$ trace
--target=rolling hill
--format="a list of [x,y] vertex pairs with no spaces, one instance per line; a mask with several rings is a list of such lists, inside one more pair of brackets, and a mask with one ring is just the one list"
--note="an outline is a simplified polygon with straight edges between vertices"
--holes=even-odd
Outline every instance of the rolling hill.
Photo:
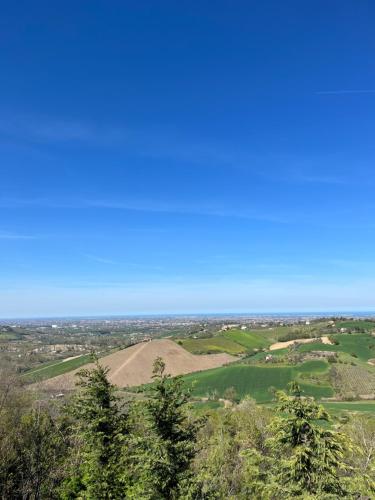
[[[172,375],[188,374],[194,372],[222,366],[235,360],[233,356],[224,353],[209,355],[195,355],[190,353],[183,348],[172,341],[167,339],[161,339],[142,343],[126,348],[104,357],[99,360],[100,364],[109,368],[109,380],[119,387],[125,387],[136,386],[150,382],[152,379],[152,369],[154,360],[158,357],[162,357],[166,365],[166,372]],[[55,390],[71,390],[75,384],[75,374],[82,368],[77,369],[41,382],[43,388]],[[88,363],[84,368],[89,368],[94,365]]]

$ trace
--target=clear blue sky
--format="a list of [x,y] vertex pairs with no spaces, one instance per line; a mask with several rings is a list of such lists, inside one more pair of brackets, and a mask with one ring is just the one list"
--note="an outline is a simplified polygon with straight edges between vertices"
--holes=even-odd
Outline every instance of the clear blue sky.
[[256,1],[40,1],[28,2],[2,2],[0,25],[0,316],[143,313],[363,309],[375,309],[375,134],[375,5],[372,0]]

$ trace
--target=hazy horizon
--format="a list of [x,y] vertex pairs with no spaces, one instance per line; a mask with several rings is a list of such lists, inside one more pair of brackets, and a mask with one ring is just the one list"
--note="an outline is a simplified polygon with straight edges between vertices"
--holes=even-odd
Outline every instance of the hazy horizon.
[[16,3],[2,6],[0,154],[1,161],[0,228],[0,317],[58,316],[192,311],[263,310],[375,310],[374,185],[375,68],[369,63],[373,58],[375,4],[364,2],[304,3],[297,0],[229,3],[123,2],[86,4],[69,1],[59,4],[35,0],[32,9],[20,9]]

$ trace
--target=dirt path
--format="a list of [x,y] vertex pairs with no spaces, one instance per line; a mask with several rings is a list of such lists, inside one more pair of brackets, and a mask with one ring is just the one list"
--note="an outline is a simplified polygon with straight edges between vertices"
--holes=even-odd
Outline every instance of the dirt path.
[[79,355],[73,356],[63,359],[62,362],[66,362],[80,357],[83,355],[81,354]]
[[141,351],[144,350],[147,345],[147,343],[142,343],[144,344],[139,345],[137,350],[129,357],[116,369],[111,372],[111,376],[114,377],[125,367],[138,356]]
[[291,345],[295,344],[299,344],[310,343],[315,341],[319,341],[324,344],[328,344],[332,345],[332,343],[328,337],[329,336],[324,336],[322,337],[313,338],[305,339],[297,339],[283,342],[279,342],[272,344],[269,348],[269,350],[276,350],[289,347]]

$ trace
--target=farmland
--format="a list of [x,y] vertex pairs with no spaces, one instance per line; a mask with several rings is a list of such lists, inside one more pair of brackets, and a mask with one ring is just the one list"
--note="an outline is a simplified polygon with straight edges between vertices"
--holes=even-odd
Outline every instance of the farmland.
[[[225,353],[199,356],[191,354],[180,346],[168,339],[160,339],[152,341],[140,343],[102,357],[99,361],[101,365],[109,368],[108,376],[110,381],[119,387],[136,386],[151,382],[153,373],[153,363],[159,356],[164,360],[166,367],[166,373],[174,376],[211,368],[222,366],[237,359]],[[44,381],[43,386],[46,390],[57,391],[68,391],[74,389],[75,383],[75,375],[82,363],[77,367],[71,367],[68,374],[66,369],[63,373]],[[47,372],[64,370],[63,364],[77,362],[79,358],[45,368]],[[34,376],[43,374],[44,369],[40,371],[34,370]],[[88,364],[87,368],[92,368],[94,364]],[[90,360],[86,359],[85,364]]]
[[297,349],[301,352],[316,351],[316,350],[323,351],[333,351],[346,353],[355,357],[363,361],[367,361],[370,359],[375,357],[375,337],[368,334],[337,334],[332,336],[332,338],[338,345],[329,345],[321,343],[317,343],[300,345]]
[[[125,349],[101,349],[102,363],[110,368],[110,379],[120,387],[137,386],[151,381],[152,363],[157,356],[161,356],[167,364],[168,372],[173,375],[182,374],[189,384],[194,383],[193,395],[198,399],[213,394],[223,398],[227,389],[233,387],[239,399],[248,394],[260,403],[271,403],[275,390],[287,388],[288,383],[294,380],[298,382],[305,394],[319,398],[332,398],[356,400],[373,395],[375,391],[375,367],[367,362],[375,358],[375,337],[368,333],[360,333],[361,329],[373,327],[373,322],[353,321],[347,320],[347,327],[344,320],[333,324],[332,320],[320,320],[306,325],[302,323],[286,325],[255,325],[251,328],[238,326],[225,329],[216,323],[188,324],[186,335],[181,335],[181,330],[169,339],[141,343]],[[74,374],[83,366],[90,366],[90,356],[87,351],[77,356],[72,351],[68,359],[62,360],[60,355],[54,359],[39,363],[32,370],[23,371],[21,378],[28,383],[41,382],[48,392],[58,388],[59,392],[72,389],[74,385]],[[4,338],[18,336],[18,332],[8,330],[1,333]],[[311,343],[284,344],[293,339],[311,340]],[[329,338],[333,343],[327,344],[312,339],[318,337]],[[275,342],[284,342],[282,349],[270,350]],[[328,360],[324,358],[324,352],[336,352],[336,356]],[[24,340],[9,340],[9,346],[18,346]],[[198,406],[205,409],[216,405],[201,402]],[[348,328],[347,332],[338,332],[339,328]],[[69,330],[69,345],[73,345],[71,335]],[[105,336],[106,342],[110,346],[109,337]],[[355,333],[348,333],[349,327]]]
[[224,337],[246,348],[246,350],[250,350],[264,348],[269,347],[270,343],[265,336],[260,333],[242,331],[238,330],[230,330],[224,334]]
[[289,382],[293,380],[299,380],[302,388],[307,394],[318,398],[325,397],[329,397],[333,395],[333,389],[328,385],[321,385],[305,382],[299,377],[303,373],[321,373],[328,369],[327,363],[319,362],[309,362],[308,366],[301,365],[296,367],[290,366],[256,366],[241,364],[232,365],[190,375],[184,377],[186,382],[193,385],[193,394],[199,396],[204,396],[216,391],[218,395],[223,396],[225,391],[228,387],[234,387],[239,397],[243,397],[248,394],[259,402],[272,401],[272,388],[277,389],[286,389]]
[[332,378],[337,393],[342,393],[343,395],[352,393],[352,396],[355,397],[375,394],[375,373],[371,373],[359,366],[354,366],[346,364],[337,364],[332,367]]
[[265,335],[261,334],[265,332],[248,332],[234,329],[229,331],[220,333],[209,338],[189,338],[177,341],[186,349],[195,354],[206,354],[218,352],[225,352],[229,354],[242,354],[256,350],[267,348],[271,342]]
[[24,381],[34,383],[32,382],[37,382],[52,378],[66,373],[81,367],[91,361],[91,355],[83,355],[72,359],[65,361],[52,362],[46,363],[40,367],[36,368],[25,373],[22,377]]
[[245,353],[246,351],[245,347],[239,344],[231,339],[224,336],[215,336],[211,338],[192,339],[180,340],[178,343],[184,347],[185,349],[193,354],[210,354],[214,353],[223,352],[234,355],[239,354]]

